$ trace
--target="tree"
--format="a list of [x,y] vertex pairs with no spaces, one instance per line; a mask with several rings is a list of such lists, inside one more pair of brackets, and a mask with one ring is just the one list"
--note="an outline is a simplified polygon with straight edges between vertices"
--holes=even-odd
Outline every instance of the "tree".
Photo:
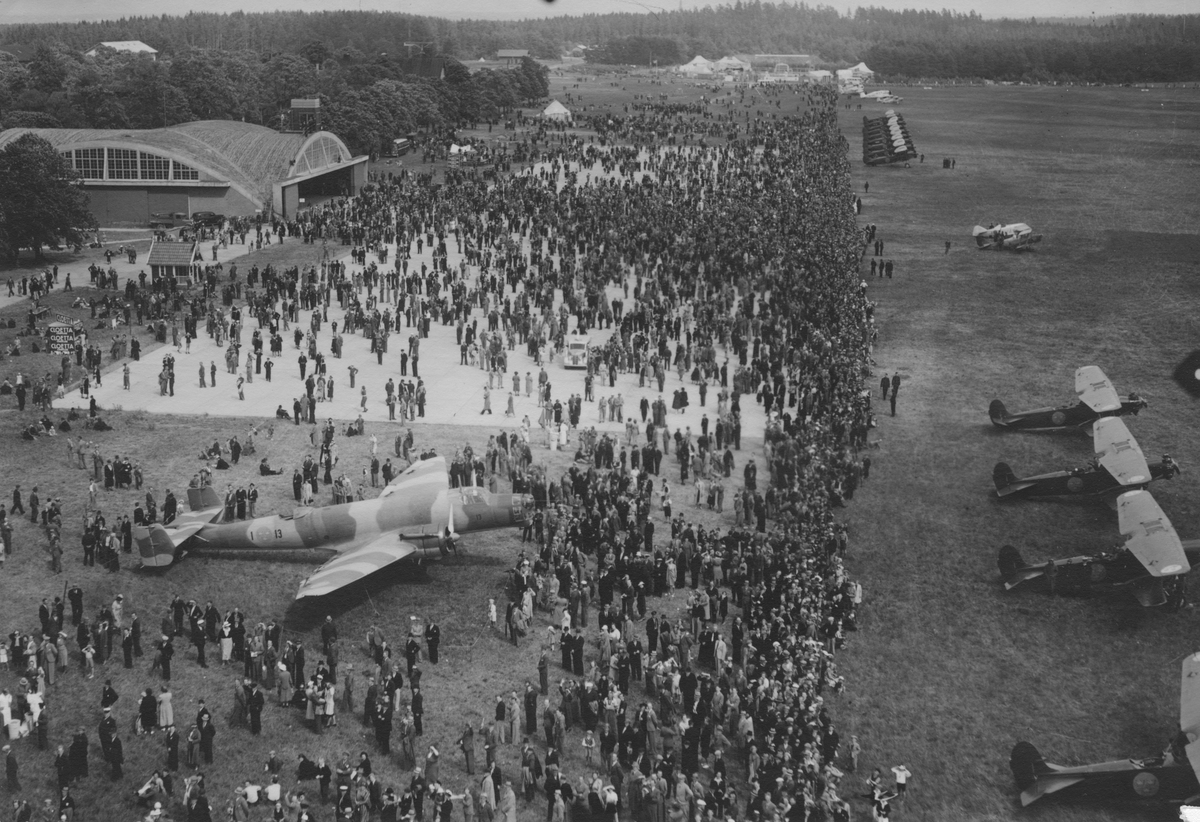
[[42,258],[42,245],[64,242],[70,244],[81,243],[84,239],[82,229],[95,227],[95,220],[89,209],[88,195],[78,183],[78,177],[68,163],[46,139],[27,133],[0,150],[0,250],[15,260],[21,247],[32,247],[37,258]]

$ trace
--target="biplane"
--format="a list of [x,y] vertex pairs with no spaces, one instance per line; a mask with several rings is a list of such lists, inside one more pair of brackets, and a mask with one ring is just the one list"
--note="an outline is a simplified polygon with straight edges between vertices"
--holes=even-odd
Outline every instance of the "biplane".
[[1013,747],[1010,758],[1010,768],[1019,789],[1022,806],[1027,806],[1043,798],[1092,803],[1132,802],[1183,803],[1200,798],[1200,653],[1189,655],[1183,662],[1181,679],[1179,731],[1161,754],[1145,759],[1130,758],[1076,767],[1066,767],[1048,763],[1031,743],[1021,740]]
[[1167,517],[1148,490],[1133,490],[1120,495],[1117,500],[1118,526],[1123,539],[1112,551],[1055,559],[1043,563],[1027,564],[1016,547],[1007,544],[1001,548],[998,563],[1006,591],[1026,583],[1038,582],[1053,595],[1088,596],[1106,593],[1129,592],[1145,607],[1167,606],[1169,610],[1176,610],[1186,602],[1186,576],[1194,565],[1200,562],[1200,540],[1181,540]]
[[998,399],[993,400],[989,407],[989,417],[996,427],[1027,431],[1048,431],[1082,427],[1093,423],[1101,417],[1135,415],[1148,406],[1147,401],[1131,392],[1125,400],[1120,397],[1103,371],[1098,366],[1084,366],[1077,369],[1075,376],[1075,391],[1078,397],[1076,402],[1057,407],[1046,407],[1018,413],[1009,413],[1003,402]]
[[979,249],[984,250],[992,249],[997,250],[1025,250],[1044,239],[1042,234],[1034,234],[1031,227],[1025,223],[1004,224],[996,224],[986,227],[976,225],[972,232]]
[[1167,453],[1155,466],[1149,466],[1140,448],[1121,419],[1114,417],[1102,417],[1093,424],[1094,458],[1083,467],[1019,478],[1006,462],[997,463],[992,473],[997,496],[1001,499],[1045,499],[1083,497],[1101,497],[1144,487],[1156,479],[1170,478],[1181,471],[1178,465]]

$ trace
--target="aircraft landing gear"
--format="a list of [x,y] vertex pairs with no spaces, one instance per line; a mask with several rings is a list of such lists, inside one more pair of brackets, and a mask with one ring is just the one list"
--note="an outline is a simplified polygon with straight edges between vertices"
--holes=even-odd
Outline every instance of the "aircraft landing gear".
[[1186,579],[1182,575],[1164,580],[1164,586],[1166,597],[1165,607],[1167,611],[1173,613],[1178,611],[1187,604],[1187,588]]

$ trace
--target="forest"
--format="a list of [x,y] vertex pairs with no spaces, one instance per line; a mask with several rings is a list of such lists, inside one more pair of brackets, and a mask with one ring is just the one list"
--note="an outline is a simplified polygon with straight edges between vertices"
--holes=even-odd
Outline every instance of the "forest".
[[[865,61],[880,81],[981,81],[1107,83],[1200,81],[1200,15],[1168,16],[1136,15],[1089,20],[986,19],[975,13],[896,11],[867,7],[843,15],[830,6],[742,1],[697,10],[556,17],[521,21],[454,20],[375,12],[198,13],[108,21],[0,27],[0,42],[33,49],[33,59],[24,63],[0,53],[0,126],[34,125],[71,127],[150,128],[197,119],[228,118],[272,125],[291,97],[321,96],[328,126],[345,137],[355,151],[376,152],[398,133],[497,118],[514,105],[546,95],[547,71],[530,59],[513,68],[468,70],[464,63],[494,56],[500,48],[525,48],[540,60],[581,53],[591,63],[666,67],[700,54],[713,59],[729,54],[782,53],[811,55],[816,67],[835,68]],[[82,53],[102,41],[142,40],[159,51],[159,60],[110,51],[89,59]],[[412,69],[413,53],[445,60],[445,79],[431,79]]]
[[[92,58],[60,41],[39,44],[27,65],[0,55],[0,127],[130,128],[147,129],[204,119],[231,119],[273,126],[294,97],[318,97],[322,100],[323,128],[339,134],[356,153],[378,153],[396,137],[421,128],[434,130],[496,118],[520,103],[547,96],[549,70],[527,57],[517,67],[469,72],[458,60],[410,61],[401,54],[368,56],[350,47],[333,51],[318,41],[308,41],[299,50],[267,53],[188,46],[161,54],[156,61],[145,55],[102,49]],[[424,76],[430,64],[445,67],[445,78]]]

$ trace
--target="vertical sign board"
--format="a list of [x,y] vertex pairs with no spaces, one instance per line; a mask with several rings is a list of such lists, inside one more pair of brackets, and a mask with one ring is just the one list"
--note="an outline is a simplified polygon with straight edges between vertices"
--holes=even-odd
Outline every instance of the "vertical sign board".
[[54,322],[49,325],[49,340],[51,352],[58,354],[65,353],[70,353],[74,351],[75,331],[72,325],[60,322]]

